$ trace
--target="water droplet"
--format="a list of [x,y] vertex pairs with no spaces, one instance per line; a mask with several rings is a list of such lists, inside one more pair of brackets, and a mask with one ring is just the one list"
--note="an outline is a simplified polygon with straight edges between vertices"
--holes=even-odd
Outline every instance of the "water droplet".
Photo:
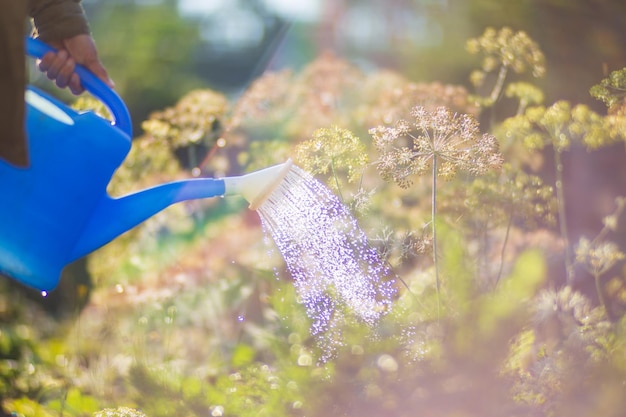
[[211,412],[211,416],[216,417],[220,417],[224,415],[224,407],[220,405],[218,405],[213,407]]
[[298,301],[303,303],[312,322],[311,333],[317,337],[323,349],[329,351],[343,344],[338,324],[348,321],[346,314],[353,314],[366,323],[374,325],[389,308],[396,293],[393,274],[376,250],[369,246],[367,238],[349,211],[331,191],[308,173],[294,166],[275,190],[258,209],[265,232],[271,235],[282,256],[294,281]]
[[382,370],[386,372],[396,372],[398,369],[398,364],[396,360],[391,355],[387,354],[383,354],[378,358],[377,362],[377,366]]
[[48,292],[46,291],[41,291],[41,296],[45,298],[48,296]]
[[311,355],[308,354],[308,353],[304,353],[300,355],[297,360],[297,364],[300,366],[311,366],[313,362],[312,359]]
[[245,319],[246,318],[242,315],[240,315],[237,317],[237,321],[239,322],[243,322]]

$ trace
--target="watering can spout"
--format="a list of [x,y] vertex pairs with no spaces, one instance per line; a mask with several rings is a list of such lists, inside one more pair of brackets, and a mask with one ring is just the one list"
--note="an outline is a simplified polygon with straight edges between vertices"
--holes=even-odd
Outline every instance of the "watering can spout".
[[237,177],[228,177],[224,178],[226,189],[226,195],[239,195],[248,201],[250,210],[257,210],[259,207],[283,181],[288,173],[292,169],[293,161],[289,159],[284,163],[256,171]]
[[284,179],[294,163],[290,159],[283,163],[240,176],[227,177],[220,179],[204,178],[192,179],[167,183],[119,198],[112,198],[106,194],[97,206],[90,220],[72,254],[71,260],[77,259],[95,250],[169,206],[182,201],[220,196],[230,196],[239,195],[248,201],[251,209],[256,210],[268,197]]
[[224,181],[220,179],[203,178],[172,182],[160,185],[118,198],[113,198],[105,194],[96,207],[70,257],[71,262],[97,249],[171,205],[180,202],[195,199],[207,198],[225,195]]
[[183,201],[221,196],[230,196],[239,195],[248,201],[251,209],[255,210],[261,205],[283,180],[293,164],[289,159],[284,163],[240,176],[225,177],[221,179],[201,178],[172,182],[160,185],[119,198],[112,198],[106,193],[96,207],[77,244],[69,260],[75,260],[97,249],[171,205]]

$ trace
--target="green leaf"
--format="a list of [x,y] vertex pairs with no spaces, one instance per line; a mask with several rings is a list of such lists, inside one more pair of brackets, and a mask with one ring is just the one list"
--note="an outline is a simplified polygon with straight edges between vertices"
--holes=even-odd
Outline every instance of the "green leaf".
[[243,344],[238,344],[233,351],[233,354],[231,359],[231,363],[234,368],[239,368],[244,367],[250,364],[254,361],[255,355],[255,349],[249,345]]
[[491,334],[496,328],[498,323],[511,317],[522,310],[525,304],[535,293],[544,280],[546,275],[546,266],[542,254],[536,250],[530,250],[523,253],[518,257],[510,276],[505,279],[492,295],[482,300],[481,312],[479,316],[478,326],[483,334]]

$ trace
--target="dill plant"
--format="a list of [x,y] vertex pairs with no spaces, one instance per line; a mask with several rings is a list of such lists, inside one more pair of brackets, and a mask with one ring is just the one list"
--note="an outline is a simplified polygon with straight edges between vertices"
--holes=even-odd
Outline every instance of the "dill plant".
[[447,107],[440,107],[431,112],[423,107],[417,106],[411,111],[412,121],[400,120],[393,126],[378,126],[370,130],[374,146],[381,154],[375,164],[382,178],[387,181],[392,181],[403,188],[409,188],[412,184],[411,176],[431,174],[431,224],[433,240],[433,259],[435,271],[437,297],[439,310],[440,279],[439,275],[437,245],[437,178],[452,179],[458,171],[466,171],[475,175],[483,174],[492,169],[499,169],[503,161],[495,137],[486,133],[480,134],[478,123],[472,115],[452,113]]
[[563,154],[570,149],[574,143],[582,144],[589,149],[594,149],[606,143],[605,139],[608,135],[606,119],[594,112],[587,106],[579,104],[573,107],[568,101],[558,101],[549,107],[541,106],[529,107],[523,114],[506,119],[499,128],[504,138],[514,141],[518,140],[528,149],[532,151],[541,151],[548,147],[552,147],[554,155],[555,173],[556,179],[555,184],[559,217],[559,228],[561,236],[565,243],[565,262],[567,278],[570,282],[573,277],[573,258],[566,215],[566,205],[564,189],[564,167],[562,159]]
[[328,128],[321,128],[314,131],[310,139],[304,141],[297,145],[295,149],[296,162],[304,169],[314,175],[322,174],[331,176],[328,183],[333,190],[339,193],[342,201],[345,201],[341,191],[343,183],[340,171],[344,171],[346,179],[350,183],[357,182],[361,178],[363,170],[369,161],[365,146],[358,137],[348,130],[335,126]]
[[520,74],[528,71],[536,78],[542,77],[545,73],[545,56],[535,41],[530,38],[525,31],[514,32],[509,26],[497,30],[489,26],[480,37],[469,39],[466,44],[467,51],[472,54],[483,54],[481,69],[473,71],[470,76],[470,81],[476,88],[485,87],[485,82],[489,74],[497,72],[497,77],[489,93],[484,97],[476,97],[482,107],[491,107],[497,102],[502,93],[506,78],[510,71]]
[[582,264],[589,273],[593,276],[596,287],[596,291],[601,304],[608,312],[607,302],[604,297],[604,292],[601,285],[600,278],[605,273],[618,262],[625,258],[624,254],[615,243],[611,242],[591,241],[583,236],[579,241],[575,251],[576,257],[576,261]]
[[526,109],[529,105],[538,105],[543,103],[544,99],[544,95],[541,89],[527,82],[516,82],[508,85],[504,93],[507,98],[518,98],[518,106],[516,114],[519,115],[523,114]]
[[591,87],[590,92],[591,96],[601,101],[606,105],[608,112],[606,119],[609,130],[609,135],[606,139],[608,144],[622,140],[626,140],[626,68],[620,70],[614,71],[608,77],[604,79],[598,84]]
[[626,68],[625,68],[611,72],[608,77],[603,79],[600,83],[595,85],[590,88],[590,94],[595,98],[603,102],[610,111],[616,111],[618,106],[624,106],[626,99]]
[[619,262],[625,259],[626,255],[622,252],[617,244],[607,239],[609,233],[617,231],[618,221],[626,207],[626,199],[622,197],[616,199],[616,208],[614,212],[603,219],[604,227],[595,238],[591,240],[585,237],[581,237],[575,249],[576,262],[580,264],[593,276],[597,295],[600,302],[609,317],[611,313],[601,283],[601,277]]
[[[468,187],[463,188],[462,198],[464,202],[465,217],[474,222],[473,229],[486,233],[496,227],[504,227],[505,231],[500,250],[499,263],[493,283],[497,287],[503,272],[505,254],[511,230],[516,222],[523,224],[528,230],[554,224],[556,220],[555,216],[557,208],[553,187],[544,184],[540,177],[526,173],[507,162],[503,164],[501,171],[492,171],[483,176],[475,178]],[[486,255],[481,258],[486,260]]]

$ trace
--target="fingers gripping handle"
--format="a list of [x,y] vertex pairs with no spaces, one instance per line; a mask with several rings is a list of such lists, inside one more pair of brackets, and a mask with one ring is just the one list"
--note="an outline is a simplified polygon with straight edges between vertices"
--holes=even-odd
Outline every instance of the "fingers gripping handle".
[[[113,125],[120,129],[132,138],[132,122],[127,108],[125,104],[118,94],[83,66],[76,64],[75,72],[79,77],[84,88],[104,103],[113,116],[114,120]],[[56,50],[39,40],[27,37],[26,40],[26,53],[30,56],[40,59],[48,52],[53,52]]]

